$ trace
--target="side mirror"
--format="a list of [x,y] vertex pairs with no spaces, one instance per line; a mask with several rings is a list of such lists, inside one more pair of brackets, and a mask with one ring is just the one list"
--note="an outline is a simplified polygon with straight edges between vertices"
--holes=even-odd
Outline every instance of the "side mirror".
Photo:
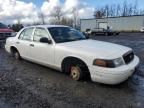
[[41,39],[40,37],[40,42],[42,43],[46,43],[51,44],[53,42],[46,37],[42,37]]

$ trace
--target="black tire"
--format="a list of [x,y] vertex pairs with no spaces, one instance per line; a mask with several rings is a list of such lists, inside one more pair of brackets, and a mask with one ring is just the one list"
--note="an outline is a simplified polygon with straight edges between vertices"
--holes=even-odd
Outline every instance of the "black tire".
[[91,35],[94,36],[95,36],[95,33],[92,32]]
[[118,34],[114,32],[113,35],[116,36]]
[[21,57],[18,51],[14,51],[13,53],[13,57],[17,60],[21,60]]
[[17,60],[21,60],[21,57],[19,53],[16,49],[12,50],[11,51],[11,55]]
[[110,35],[106,32],[105,35],[106,36]]

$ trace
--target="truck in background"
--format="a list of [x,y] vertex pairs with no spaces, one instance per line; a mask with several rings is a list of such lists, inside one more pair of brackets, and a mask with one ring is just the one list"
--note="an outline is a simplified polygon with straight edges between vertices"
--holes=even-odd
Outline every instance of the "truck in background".
[[98,28],[90,29],[86,29],[85,34],[94,36],[97,35],[104,35],[108,36],[113,35],[119,35],[120,32],[114,31],[111,29],[109,28],[111,27],[107,27],[107,29],[103,28]]
[[11,29],[9,28],[5,25],[1,23],[0,24],[0,47],[3,47],[7,38],[10,37],[14,36],[15,34],[15,32]]

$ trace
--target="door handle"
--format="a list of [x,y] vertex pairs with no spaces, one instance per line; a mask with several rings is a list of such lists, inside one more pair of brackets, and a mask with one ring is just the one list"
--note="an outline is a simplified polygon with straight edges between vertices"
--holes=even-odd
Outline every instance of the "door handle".
[[16,42],[16,44],[20,44],[20,42]]
[[34,47],[34,44],[30,44],[31,47]]

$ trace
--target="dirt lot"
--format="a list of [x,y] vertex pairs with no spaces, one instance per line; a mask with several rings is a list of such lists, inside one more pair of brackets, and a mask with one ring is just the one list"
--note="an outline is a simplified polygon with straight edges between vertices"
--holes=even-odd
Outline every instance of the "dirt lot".
[[116,43],[128,46],[133,48],[135,52],[141,59],[141,63],[138,69],[134,75],[129,79],[125,82],[121,84],[116,86],[112,86],[96,83],[89,81],[81,82],[77,82],[72,80],[66,75],[57,71],[23,60],[21,61],[17,61],[6,53],[4,49],[0,49],[0,108],[143,108],[144,106],[144,34],[136,33],[135,34],[129,33],[125,34],[123,33],[119,36],[97,36],[93,38],[100,40]]

